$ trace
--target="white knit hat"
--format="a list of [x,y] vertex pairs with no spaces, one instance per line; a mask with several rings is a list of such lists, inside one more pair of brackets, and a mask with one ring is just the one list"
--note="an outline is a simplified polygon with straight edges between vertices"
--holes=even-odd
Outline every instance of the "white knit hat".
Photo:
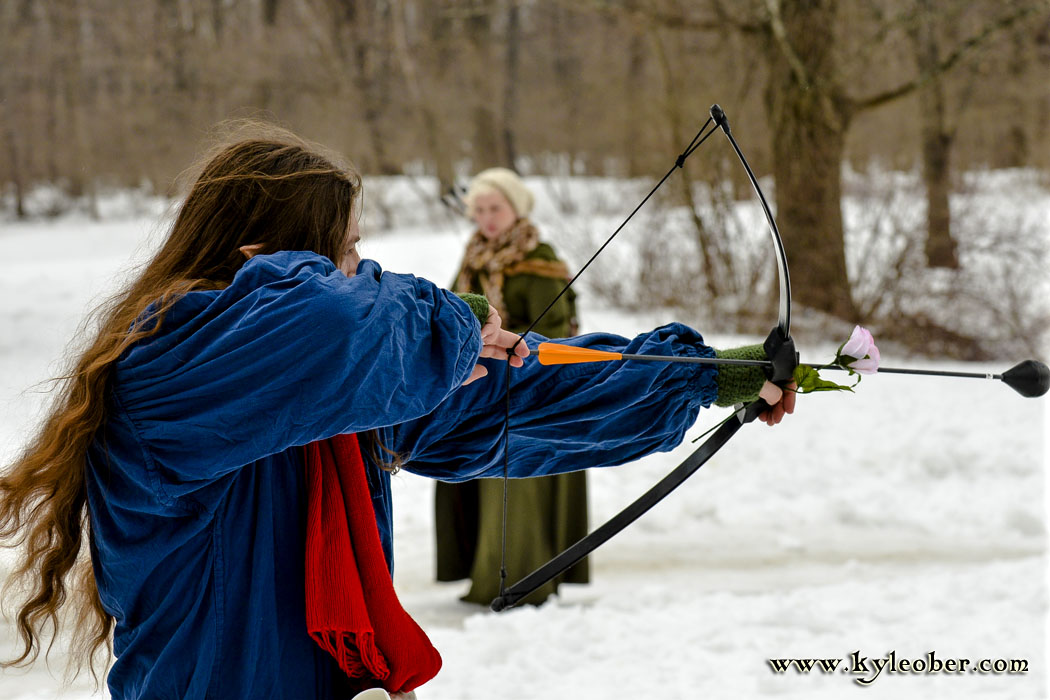
[[497,167],[484,170],[476,175],[471,181],[465,199],[469,211],[473,210],[473,201],[476,196],[494,190],[503,194],[514,209],[519,218],[526,217],[531,211],[534,201],[533,195],[518,174],[507,168]]

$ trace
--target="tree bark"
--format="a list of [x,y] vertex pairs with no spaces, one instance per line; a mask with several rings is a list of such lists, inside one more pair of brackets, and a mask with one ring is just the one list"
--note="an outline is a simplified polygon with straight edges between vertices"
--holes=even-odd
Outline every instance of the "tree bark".
[[627,155],[627,175],[633,179],[645,173],[644,163],[640,155],[638,145],[641,140],[644,118],[641,97],[644,93],[645,77],[645,55],[642,31],[632,31],[628,44],[628,70],[626,78],[626,92],[633,98],[626,101],[624,119],[625,132],[624,151]]
[[553,54],[552,59],[557,90],[561,104],[561,123],[553,122],[560,133],[559,143],[564,145],[562,150],[570,155],[569,174],[578,174],[579,168],[586,172],[587,152],[581,149],[580,129],[582,108],[581,101],[581,60],[577,53],[574,30],[573,12],[562,5],[558,4],[553,7],[547,19]]
[[19,142],[9,109],[3,98],[4,93],[0,92],[0,114],[3,118],[3,132],[8,158],[8,175],[13,183],[14,193],[15,214],[18,219],[24,219],[26,215],[24,200],[26,190],[22,165],[19,155]]
[[[721,293],[718,275],[714,265],[714,259],[716,255],[714,241],[699,214],[697,204],[693,195],[693,181],[691,175],[691,168],[687,160],[675,180],[684,204],[688,210],[695,234],[694,237],[707,293],[712,300],[718,298]],[[665,97],[662,111],[667,124],[671,153],[681,149],[682,139],[686,131],[683,126],[685,120],[681,112],[681,103],[675,83],[670,61],[658,30],[654,27],[650,27],[650,35],[661,74]]]
[[772,129],[772,145],[778,222],[783,233],[791,271],[794,299],[800,304],[851,320],[858,320],[847,274],[841,200],[841,167],[844,157],[846,132],[850,118],[848,103],[836,88],[832,51],[835,19],[835,0],[785,0],[778,5],[770,0],[771,17],[766,46],[769,74],[766,98],[767,117]]
[[7,41],[0,45],[0,61],[12,67],[0,73],[0,136],[7,160],[0,158],[0,199],[7,181],[11,181],[13,188],[15,213],[18,220],[26,217],[25,204],[26,178],[30,170],[23,163],[22,153],[25,148],[32,148],[34,142],[25,138],[25,134],[19,134],[19,125],[15,120],[20,116],[19,123],[27,117],[24,107],[28,101],[27,96],[23,96],[17,102],[23,109],[16,109],[13,105],[21,72],[14,68],[14,62],[19,50],[25,51],[28,44],[20,34],[15,22],[8,22],[8,17],[0,13],[0,31]]
[[[922,144],[923,162],[922,167],[927,203],[927,237],[925,247],[928,267],[957,269],[959,265],[956,243],[951,235],[951,217],[949,204],[950,184],[950,158],[952,137],[924,106],[922,117]],[[920,102],[925,102],[930,98],[923,98]]]
[[1029,162],[1029,140],[1025,125],[1028,121],[1027,116],[1027,101],[1022,99],[1023,79],[1028,70],[1030,45],[1024,41],[1025,33],[1024,28],[1016,32],[1014,41],[1012,41],[1007,62],[1007,81],[1012,88],[1007,101],[1009,105],[1008,116],[1009,124],[1002,150],[1003,157],[999,165],[1009,168],[1019,168],[1027,166]]
[[263,0],[262,5],[263,21],[266,26],[275,26],[277,22],[277,17],[279,4],[279,0]]
[[[394,53],[405,79],[411,104],[418,115],[431,160],[435,165],[438,188],[436,194],[439,198],[452,187],[455,179],[452,154],[440,121],[423,87],[416,61],[408,43],[407,10],[404,0],[393,0],[392,44]],[[448,22],[438,16],[432,16],[426,24],[433,29],[432,39],[437,46],[437,68],[440,77],[443,73],[445,60],[442,54],[442,42],[447,39]]]
[[79,2],[72,2],[64,6],[53,8],[52,18],[57,36],[63,44],[58,71],[59,81],[62,86],[61,95],[68,111],[68,135],[73,158],[69,175],[69,194],[75,198],[84,197],[90,215],[94,220],[99,218],[96,181],[93,162],[93,147],[87,122],[96,96],[85,79],[84,63],[89,49],[86,43],[89,32],[88,23],[81,13],[83,9]]
[[518,108],[519,60],[520,48],[520,11],[516,0],[511,0],[507,13],[505,77],[502,122],[503,152],[507,166],[514,169],[517,157],[517,150],[515,140],[515,126]]
[[474,104],[471,110],[473,129],[474,171],[504,164],[500,146],[500,132],[496,110],[498,103],[495,77],[497,73],[493,69],[495,55],[492,36],[492,18],[495,8],[493,0],[481,0],[472,5],[472,11],[464,23],[466,35],[471,50],[468,58],[470,62],[469,71],[473,87]]
[[389,76],[384,69],[387,62],[384,52],[390,43],[384,38],[389,35],[389,11],[373,6],[359,13],[348,32],[354,43],[352,50],[352,80],[362,104],[364,120],[372,153],[372,163],[365,165],[369,171],[384,175],[394,175],[401,169],[389,158],[384,128]]
[[925,250],[928,267],[957,269],[959,265],[956,244],[951,235],[951,217],[949,204],[951,167],[950,160],[953,135],[946,122],[946,102],[944,76],[936,71],[940,56],[935,15],[931,0],[919,0],[920,19],[914,37],[919,73],[933,76],[919,91],[922,150],[922,173],[926,192],[927,212],[927,234]]

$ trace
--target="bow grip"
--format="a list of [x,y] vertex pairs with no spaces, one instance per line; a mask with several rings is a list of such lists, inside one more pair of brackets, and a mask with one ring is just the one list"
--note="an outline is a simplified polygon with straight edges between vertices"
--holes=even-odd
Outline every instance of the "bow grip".
[[[793,379],[795,367],[799,364],[799,357],[792,338],[784,334],[779,326],[772,329],[763,344],[763,349],[771,363],[771,367],[763,368],[768,380],[782,387]],[[754,420],[762,413],[772,407],[761,398],[748,404],[741,415],[740,419],[742,423],[748,423]]]
[[778,385],[782,386],[793,379],[795,369],[799,363],[799,355],[795,348],[793,339],[789,336],[784,334],[779,326],[774,328],[764,342],[763,347],[773,366],[765,369],[768,380]]

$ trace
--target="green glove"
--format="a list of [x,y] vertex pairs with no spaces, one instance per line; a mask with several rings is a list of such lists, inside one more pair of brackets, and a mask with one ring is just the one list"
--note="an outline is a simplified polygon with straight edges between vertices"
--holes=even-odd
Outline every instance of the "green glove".
[[[719,365],[717,379],[718,397],[715,403],[719,406],[732,406],[738,403],[747,403],[757,399],[760,391],[766,380],[766,375],[761,367],[753,366]],[[752,345],[726,350],[715,350],[716,357],[732,359],[767,360],[763,345]]]
[[483,326],[486,322],[489,312],[489,303],[486,297],[478,294],[468,293],[457,293],[456,295],[468,304],[471,310]]

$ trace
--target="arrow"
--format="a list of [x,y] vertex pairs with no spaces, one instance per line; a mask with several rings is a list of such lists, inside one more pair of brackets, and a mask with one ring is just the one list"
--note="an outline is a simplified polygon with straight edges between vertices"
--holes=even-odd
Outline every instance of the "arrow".
[[735,365],[769,367],[772,363],[767,360],[749,360],[709,357],[688,357],[629,354],[544,342],[539,345],[536,354],[541,365],[551,365],[623,360],[669,362],[720,365]]
[[[535,354],[542,365],[552,365],[624,360],[637,361],[691,363],[695,364],[756,366],[766,368],[773,367],[769,360],[746,360],[711,357],[687,357],[629,354],[544,342],[539,345]],[[999,380],[1024,397],[1037,397],[1045,395],[1050,389],[1050,370],[1045,363],[1034,360],[1024,360],[1001,374],[928,370],[905,368],[879,367],[876,372],[886,374],[901,374]],[[826,369],[848,371],[848,368],[833,364],[811,365],[816,370]]]

